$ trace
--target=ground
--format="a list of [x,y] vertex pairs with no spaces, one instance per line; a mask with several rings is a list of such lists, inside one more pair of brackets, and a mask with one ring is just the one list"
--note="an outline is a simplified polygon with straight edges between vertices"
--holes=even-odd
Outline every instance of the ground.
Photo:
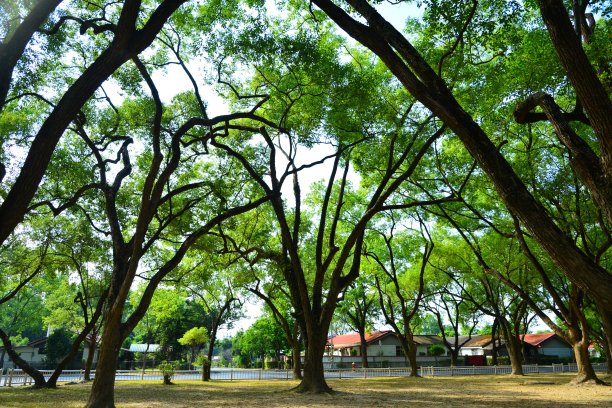
[[[239,407],[243,406],[272,408],[333,407],[346,408],[369,407],[441,407],[449,408],[462,407],[551,407],[559,408],[580,407],[612,407],[612,387],[586,384],[578,386],[568,384],[573,376],[564,374],[549,375],[530,375],[523,377],[501,376],[474,376],[443,378],[387,378],[336,380],[328,382],[337,393],[330,395],[303,395],[288,390],[298,383],[290,381],[217,381],[206,383],[191,381],[182,381],[168,387],[156,382],[118,382],[116,389],[117,408],[208,407]],[[86,384],[62,385],[57,390],[33,390],[26,387],[0,388],[0,407],[39,408],[82,407],[87,398],[90,386]]]

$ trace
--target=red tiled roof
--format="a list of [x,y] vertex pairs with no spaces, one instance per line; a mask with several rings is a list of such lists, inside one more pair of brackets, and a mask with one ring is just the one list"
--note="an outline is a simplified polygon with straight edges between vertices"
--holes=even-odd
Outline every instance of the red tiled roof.
[[[339,335],[331,337],[328,341],[329,345],[335,348],[340,348],[344,347],[357,346],[360,344],[360,338],[359,333],[351,333],[349,334]],[[371,343],[380,339],[392,333],[391,331],[377,331],[370,333],[366,333],[365,337],[366,343],[370,344]]]
[[524,342],[536,347],[547,340],[555,336],[555,333],[542,333],[538,334],[530,334],[520,335],[522,339],[524,335]]

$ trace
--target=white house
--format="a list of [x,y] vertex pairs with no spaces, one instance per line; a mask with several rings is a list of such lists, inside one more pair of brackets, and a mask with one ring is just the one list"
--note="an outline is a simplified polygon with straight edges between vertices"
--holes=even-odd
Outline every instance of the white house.
[[[30,364],[36,367],[40,367],[44,364],[45,354],[44,349],[47,341],[47,337],[44,337],[30,342],[26,345],[18,346],[13,347],[20,357]],[[4,347],[0,347],[0,358],[3,358],[0,362],[0,367],[9,368],[13,368],[15,367]]]

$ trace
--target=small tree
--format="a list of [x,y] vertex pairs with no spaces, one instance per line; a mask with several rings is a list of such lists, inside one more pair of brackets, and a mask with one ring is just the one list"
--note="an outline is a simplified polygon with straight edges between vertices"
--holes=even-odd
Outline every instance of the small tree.
[[443,345],[439,344],[433,344],[428,347],[428,351],[429,355],[434,356],[436,365],[438,361],[438,357],[442,355],[446,352],[446,348]]
[[209,339],[207,329],[204,327],[194,327],[186,332],[178,341],[181,345],[185,346],[189,346],[191,350],[190,357],[190,366],[192,366],[195,356],[198,350],[202,345],[207,343]]
[[159,364],[158,369],[162,372],[163,378],[163,384],[166,385],[171,385],[172,383],[171,381],[174,375],[176,367],[176,363],[164,360],[163,362]]

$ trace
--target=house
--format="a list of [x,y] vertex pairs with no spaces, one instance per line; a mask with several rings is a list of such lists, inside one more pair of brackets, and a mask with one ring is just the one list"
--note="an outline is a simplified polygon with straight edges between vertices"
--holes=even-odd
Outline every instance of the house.
[[[32,341],[25,345],[17,346],[13,347],[20,357],[33,366],[39,368],[43,366],[45,362],[45,348],[47,340],[47,336],[39,339]],[[0,367],[9,368],[13,368],[15,367],[4,347],[0,347]]]
[[[406,366],[406,360],[399,341],[393,331],[375,331],[370,333],[366,333],[365,339],[367,346],[368,362],[383,365],[389,365]],[[361,345],[359,333],[350,333],[341,335],[332,336],[328,340],[325,360],[329,363],[340,361],[340,365],[351,362],[361,363]],[[423,363],[436,360],[437,362],[438,358],[430,355],[427,348],[433,344],[442,344],[442,340],[439,336],[414,335],[414,341],[417,346],[417,361]]]
[[[521,335],[524,348],[524,355],[527,360],[536,362],[543,357],[548,359],[553,358],[565,359],[572,358],[573,354],[571,346],[554,333],[541,333],[539,334],[527,334]],[[462,356],[483,355],[487,356],[492,355],[493,345],[493,339],[491,335],[478,335],[473,337],[461,347],[460,354]],[[495,339],[498,343],[498,356],[508,355],[503,340]]]

